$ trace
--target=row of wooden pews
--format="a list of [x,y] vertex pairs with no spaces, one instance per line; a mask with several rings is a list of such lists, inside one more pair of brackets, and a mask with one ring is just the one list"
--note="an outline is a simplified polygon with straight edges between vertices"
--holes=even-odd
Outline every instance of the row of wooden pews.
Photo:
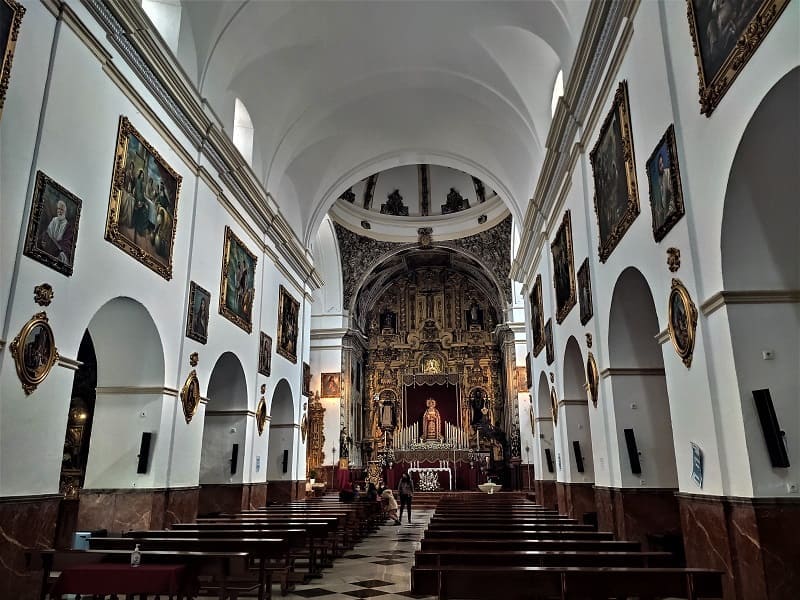
[[638,542],[615,540],[611,533],[600,531],[530,502],[494,493],[494,495],[440,501],[421,542],[412,569],[412,593],[423,595],[434,595],[443,600],[501,598],[505,600],[560,599],[689,598],[722,598],[722,573],[718,571],[686,568],[677,565],[673,556],[665,552],[644,552]]
[[[43,570],[42,598],[46,598],[50,590],[60,593],[58,579],[51,574],[88,564],[106,565],[128,561],[137,544],[141,552],[142,565],[182,564],[182,584],[173,596],[187,598],[203,595],[215,596],[220,600],[233,599],[243,596],[255,596],[262,600],[271,598],[273,581],[280,584],[282,594],[287,594],[297,582],[306,582],[321,575],[322,569],[378,526],[381,516],[380,504],[376,502],[340,503],[337,498],[321,497],[232,514],[222,514],[198,519],[195,523],[174,524],[173,529],[130,531],[119,537],[91,537],[89,551],[38,552],[34,558]],[[121,589],[107,593],[139,593],[147,590]]]

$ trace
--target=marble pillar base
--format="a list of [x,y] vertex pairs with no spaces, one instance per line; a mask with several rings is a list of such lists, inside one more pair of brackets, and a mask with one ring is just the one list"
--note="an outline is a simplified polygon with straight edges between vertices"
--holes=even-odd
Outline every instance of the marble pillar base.
[[679,560],[682,554],[680,513],[675,489],[657,488],[618,488],[595,486],[595,499],[598,516],[598,526],[601,531],[613,531],[617,538],[621,539],[641,542],[643,550],[665,550],[678,554]]
[[271,481],[267,482],[268,498],[270,502],[281,503],[285,503],[293,500],[302,499],[306,497],[305,485],[307,481],[303,480],[296,481],[292,480],[285,481],[281,480],[278,481]]
[[198,506],[198,488],[161,489],[136,489],[84,490],[80,491],[77,525],[78,530],[92,530],[105,529],[112,533],[117,533],[142,529],[161,529],[177,522],[191,522],[196,518]]
[[786,600],[800,597],[800,544],[798,540],[800,517],[800,498],[745,498],[717,497],[681,493],[677,495],[685,545],[687,566],[721,569],[727,574],[724,580],[724,600]]
[[547,508],[558,509],[558,503],[556,487],[556,482],[553,480],[534,480],[534,488],[536,496],[536,503]]
[[267,499],[267,483],[253,483],[251,484],[205,484],[200,487],[199,495],[198,514],[205,515],[224,512],[231,513],[265,507]]
[[0,596],[17,600],[34,600],[39,598],[41,579],[41,571],[29,571],[26,566],[25,550],[50,548],[54,546],[60,502],[63,498],[59,495],[25,497],[8,497],[0,498],[0,591]]
[[572,483],[556,482],[556,490],[559,512],[568,516],[582,522],[586,513],[594,513],[596,510],[593,483]]

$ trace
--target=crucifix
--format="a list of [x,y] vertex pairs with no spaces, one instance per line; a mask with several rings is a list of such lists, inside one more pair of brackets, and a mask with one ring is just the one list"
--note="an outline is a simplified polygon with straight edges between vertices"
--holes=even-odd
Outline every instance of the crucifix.
[[425,290],[421,290],[420,293],[425,297],[426,319],[434,319],[434,310],[433,295],[439,290],[430,289]]

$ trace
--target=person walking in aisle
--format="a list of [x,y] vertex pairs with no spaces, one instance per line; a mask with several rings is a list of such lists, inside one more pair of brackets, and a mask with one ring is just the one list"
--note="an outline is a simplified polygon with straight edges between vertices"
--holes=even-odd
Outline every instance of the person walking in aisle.
[[402,520],[403,507],[407,507],[408,523],[411,524],[411,503],[414,491],[413,484],[409,475],[406,473],[402,475],[398,488],[398,493],[400,501],[399,508],[399,519]]

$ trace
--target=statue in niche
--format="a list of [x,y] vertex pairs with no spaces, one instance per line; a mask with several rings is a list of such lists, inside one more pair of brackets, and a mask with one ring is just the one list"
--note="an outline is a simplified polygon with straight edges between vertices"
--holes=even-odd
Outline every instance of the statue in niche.
[[468,200],[462,197],[458,191],[451,187],[447,197],[446,204],[441,205],[441,211],[443,215],[459,212],[470,208]]
[[345,459],[349,458],[349,447],[352,442],[352,438],[347,434],[347,430],[343,427],[340,433],[340,459]]
[[423,362],[423,373],[428,374],[438,374],[442,372],[441,362],[435,357],[426,357]]
[[395,216],[409,216],[409,208],[403,204],[403,198],[396,188],[392,193],[387,196],[387,203],[381,205],[380,214],[387,214]]
[[423,416],[423,441],[438,441],[441,437],[441,417],[436,405],[436,400],[432,398],[428,398],[426,402],[427,408]]
[[468,330],[482,329],[484,324],[484,316],[483,311],[474,297],[471,301],[469,308],[466,312],[466,321]]
[[391,430],[395,428],[396,422],[395,403],[389,398],[385,398],[380,405],[380,427],[384,430]]
[[471,394],[470,400],[471,416],[471,427],[476,430],[483,427],[488,419],[487,399],[483,390],[479,388],[475,388]]
[[397,321],[396,313],[392,311],[388,310],[384,310],[380,316],[380,328],[383,333],[386,330],[388,330],[392,333],[396,333],[397,331],[396,323]]

